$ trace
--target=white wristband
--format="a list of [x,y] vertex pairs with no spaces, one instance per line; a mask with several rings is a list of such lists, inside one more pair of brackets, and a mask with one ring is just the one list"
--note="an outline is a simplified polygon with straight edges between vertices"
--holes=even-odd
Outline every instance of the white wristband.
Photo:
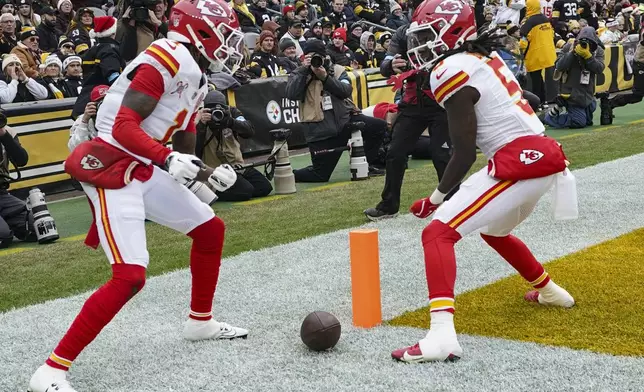
[[443,202],[446,195],[446,194],[441,192],[437,189],[436,189],[429,198],[430,202],[435,205],[441,204]]

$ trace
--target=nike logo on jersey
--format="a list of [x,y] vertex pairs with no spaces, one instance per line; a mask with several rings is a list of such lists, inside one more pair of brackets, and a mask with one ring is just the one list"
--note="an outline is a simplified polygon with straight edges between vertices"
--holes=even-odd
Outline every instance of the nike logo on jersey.
[[437,80],[441,80],[439,79],[445,74],[446,70],[445,68],[442,72],[438,73],[437,73],[436,78]]
[[520,161],[526,165],[528,165],[536,162],[541,159],[544,155],[542,152],[535,150],[522,150],[521,154],[520,155]]

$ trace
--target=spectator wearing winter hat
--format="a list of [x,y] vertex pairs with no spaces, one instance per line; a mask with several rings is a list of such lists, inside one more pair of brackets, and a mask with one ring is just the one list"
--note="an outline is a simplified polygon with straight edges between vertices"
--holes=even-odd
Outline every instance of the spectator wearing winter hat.
[[304,33],[304,38],[307,40],[313,38],[323,40],[323,33],[322,22],[317,19],[311,22],[309,30]]
[[301,61],[299,56],[297,56],[297,50],[295,42],[289,39],[285,40],[279,42],[279,50],[280,54],[278,58],[282,67],[287,74],[293,71],[301,65]]
[[59,57],[64,59],[68,56],[76,55],[74,43],[68,37],[64,36],[60,36],[58,43],[58,50],[55,52]]
[[333,33],[333,22],[326,16],[321,19],[322,25],[322,34],[323,36],[322,41],[324,42],[325,46],[330,44],[332,42],[332,38],[331,37]]
[[355,23],[348,29],[347,39],[345,42],[346,46],[354,52],[360,47],[360,39],[362,35],[363,30],[363,26],[359,23]]
[[0,55],[9,53],[13,48],[17,46],[18,41],[18,37],[16,35],[16,22],[15,18],[12,14],[8,13],[3,13],[0,17],[0,25],[2,25],[2,40],[0,40]]
[[99,16],[94,19],[94,28],[92,32],[92,37],[96,40],[96,44],[81,56],[83,60],[83,73],[84,81],[83,88],[75,103],[72,113],[72,118],[82,114],[89,99],[90,93],[95,86],[100,85],[111,85],[118,77],[126,65],[119,52],[119,47],[118,43],[115,39],[116,29],[116,19],[110,16]]
[[48,90],[48,99],[59,99],[71,97],[71,92],[66,92],[67,88],[62,75],[62,62],[56,55],[49,55],[46,59],[44,65],[44,69],[41,77],[36,80]]
[[257,77],[264,78],[277,76],[285,74],[285,70],[281,67],[277,57],[278,50],[275,37],[273,33],[269,31],[262,31],[259,37],[256,47],[250,60],[248,71]]
[[309,8],[307,4],[303,1],[297,1],[295,7],[295,19],[300,21],[305,31],[310,28],[309,15]]
[[0,79],[0,104],[10,103],[25,102],[47,99],[48,95],[47,89],[45,88],[25,73],[20,60],[16,55],[11,54],[4,57],[2,64],[3,75]]
[[279,21],[280,27],[277,37],[282,37],[288,32],[290,25],[292,21],[296,20],[295,15],[295,7],[289,4],[284,6],[282,10],[282,17]]
[[21,24],[21,28],[25,27],[29,27],[36,28],[41,22],[41,16],[35,13],[32,7],[32,0],[18,0],[18,11],[16,15],[16,20]]
[[65,58],[63,62],[63,70],[65,78],[64,80],[67,86],[67,90],[71,97],[78,97],[82,89],[83,82],[82,71],[82,61],[80,57],[73,55]]
[[0,0],[0,14],[9,13],[13,15],[15,15],[15,7],[14,0]]
[[386,22],[386,26],[390,28],[395,30],[402,26],[410,23],[407,17],[403,12],[402,7],[396,2],[391,8],[391,13],[388,17]]
[[376,45],[374,53],[374,56],[378,64],[381,64],[384,59],[385,59],[388,48],[391,41],[392,34],[386,31],[384,32],[376,32],[374,36],[376,41]]
[[58,49],[58,37],[55,30],[57,17],[56,12],[51,6],[44,6],[41,11],[41,15],[42,21],[36,29],[37,34],[40,39],[39,46],[42,51],[51,53]]
[[39,66],[41,63],[41,56],[42,52],[39,48],[39,37],[34,29],[24,30],[20,35],[20,41],[17,46],[12,49],[11,53],[16,55],[20,60],[23,66],[24,71],[28,77],[33,78],[37,77],[39,74]]
[[92,9],[86,7],[78,10],[77,11],[74,17],[69,25],[67,33],[65,35],[70,38],[75,45],[76,54],[82,54],[92,46],[92,42],[89,33],[94,24],[94,14]]
[[327,47],[327,51],[333,62],[334,63],[343,66],[351,66],[352,63],[355,62],[355,57],[353,52],[345,45],[346,39],[346,29],[342,28],[337,28],[334,32],[332,36],[332,43]]
[[302,47],[306,42],[303,36],[303,26],[301,22],[297,20],[293,20],[289,22],[289,29],[280,40],[281,43],[284,40],[290,39],[295,43],[298,57],[303,55],[303,49]]
[[75,15],[73,8],[72,2],[69,0],[58,0],[57,7],[57,13],[56,24],[55,29],[58,36],[64,35],[68,30],[69,26]]

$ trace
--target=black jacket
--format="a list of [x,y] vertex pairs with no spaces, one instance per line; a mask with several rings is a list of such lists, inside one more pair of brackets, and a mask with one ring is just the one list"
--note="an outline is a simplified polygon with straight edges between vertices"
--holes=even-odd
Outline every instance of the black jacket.
[[119,46],[116,40],[109,38],[98,38],[96,45],[87,50],[82,56],[82,64],[84,79],[83,88],[75,103],[72,115],[75,118],[83,113],[86,105],[89,101],[89,97],[92,89],[98,85],[111,85],[117,78],[113,76],[120,74],[126,65],[119,53]]
[[345,45],[342,49],[339,49],[332,44],[327,46],[327,54],[330,56],[333,63],[344,66],[350,66],[351,62],[355,57],[354,53]]
[[408,28],[408,25],[399,27],[396,31],[392,36],[387,52],[384,59],[380,65],[380,70],[382,75],[387,78],[391,77],[394,73],[391,64],[392,59],[395,55],[400,54],[404,59],[409,60],[406,55],[407,49],[407,41],[406,32]]
[[272,77],[282,75],[282,70],[281,63],[278,59],[277,56],[271,53],[267,53],[260,50],[253,53],[250,60],[251,62],[247,70],[260,78]]
[[69,97],[78,97],[82,89],[83,83],[83,78],[79,76],[69,76],[64,79],[68,93],[70,94]]
[[[10,160],[15,165],[19,167],[25,166],[28,162],[28,153],[21,145],[18,139],[18,136],[13,137],[8,130],[4,135],[0,137],[0,172],[8,175],[8,164]],[[0,176],[0,193],[6,194],[9,187],[10,183],[4,176]]]
[[50,27],[46,25],[44,21],[36,28],[36,33],[40,39],[39,44],[39,48],[44,52],[55,52],[58,48],[58,36],[56,32],[54,27]]
[[[323,84],[323,91],[327,93],[331,98],[332,105],[333,109],[324,111],[324,119],[316,123],[302,123],[305,127],[305,135],[307,143],[328,139],[338,136],[344,126],[349,120],[351,112],[349,106],[343,101],[351,97],[352,91],[352,86],[349,78],[346,72],[343,72],[339,78],[329,74]],[[309,82],[309,76],[315,77],[311,72],[309,67],[301,66],[289,75],[286,87],[285,94],[287,98],[292,100],[303,101],[305,97]]]

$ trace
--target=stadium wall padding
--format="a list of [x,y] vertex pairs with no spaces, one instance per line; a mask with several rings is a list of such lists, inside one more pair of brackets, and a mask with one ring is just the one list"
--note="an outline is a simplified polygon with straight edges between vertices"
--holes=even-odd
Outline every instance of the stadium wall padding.
[[[20,169],[21,179],[11,183],[12,193],[24,194],[29,187],[38,186],[54,193],[72,189],[70,178],[64,173],[62,164],[68,155],[67,142],[69,135],[69,129],[73,121],[70,117],[75,98],[1,105],[8,118],[8,123],[18,133],[21,143],[29,153],[29,161],[27,166]],[[290,148],[306,146],[302,126],[299,122],[299,104],[284,97],[287,75],[275,78],[257,79],[226,94],[230,104],[238,107],[255,127],[255,136],[249,140],[242,140],[242,150],[246,157],[271,151],[273,143],[269,133],[271,129],[288,128],[292,131],[289,143]],[[629,90],[633,83],[632,69],[625,63],[633,60],[636,42],[621,45],[607,46],[605,53],[605,72],[597,77],[597,92],[615,92]],[[394,95],[385,77],[381,76],[378,69],[368,69],[348,72],[353,89],[352,100],[360,109],[382,102],[393,102]],[[12,168],[12,176],[16,177],[16,170]]]

